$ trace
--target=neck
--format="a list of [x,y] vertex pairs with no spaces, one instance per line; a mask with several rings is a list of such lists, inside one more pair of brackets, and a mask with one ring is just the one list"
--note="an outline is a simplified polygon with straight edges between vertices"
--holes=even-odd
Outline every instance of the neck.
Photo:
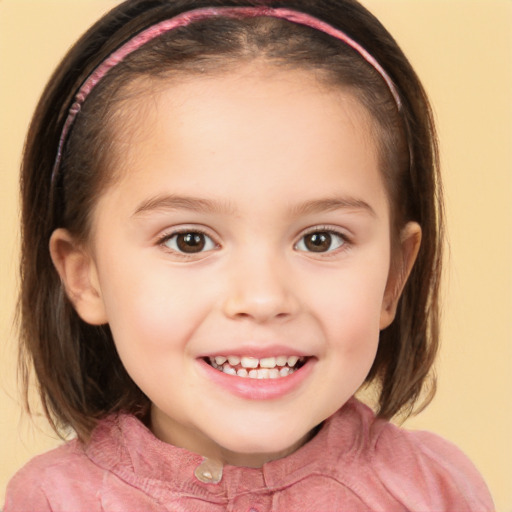
[[193,427],[187,427],[178,424],[161,413],[156,407],[152,405],[149,427],[153,434],[162,441],[198,454],[223,466],[228,465],[256,468],[262,467],[265,463],[286,457],[294,452],[309,441],[318,432],[319,427],[315,428],[300,439],[285,449],[275,452],[259,452],[253,453],[232,451],[220,445]]

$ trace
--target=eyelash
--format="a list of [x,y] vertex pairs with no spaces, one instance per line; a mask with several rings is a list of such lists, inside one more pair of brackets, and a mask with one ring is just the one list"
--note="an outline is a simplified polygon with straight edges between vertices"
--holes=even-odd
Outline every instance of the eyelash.
[[[174,255],[186,259],[191,259],[219,247],[219,244],[215,241],[213,237],[200,228],[185,228],[163,234],[157,241],[157,244]],[[200,251],[188,253],[180,250],[179,247],[173,248],[168,246],[167,243],[176,237],[182,235],[199,235],[210,242],[204,242],[213,246],[205,251],[202,247]]]
[[[207,253],[219,247],[219,244],[215,241],[213,237],[200,228],[185,228],[163,234],[157,241],[157,244],[173,254],[185,259],[190,259],[202,254]],[[352,242],[346,234],[327,226],[318,226],[310,229],[301,236],[298,242],[294,243],[294,250],[315,255],[316,253],[322,257],[326,257],[348,249]],[[212,245],[205,250],[202,246],[199,251],[187,253],[179,249],[179,247],[174,248],[167,245],[172,239],[181,235],[200,235],[203,239],[207,239],[205,246]],[[304,242],[307,236],[325,234],[339,238],[340,242],[338,246],[333,249],[328,248],[327,250],[323,251],[308,250],[299,248],[300,244],[305,245]],[[330,239],[330,246],[334,242]]]
[[[293,246],[296,250],[310,254],[317,254],[321,257],[327,257],[346,250],[351,246],[351,239],[344,233],[338,230],[328,226],[318,226],[310,229],[302,235],[299,241]],[[333,236],[340,239],[340,244],[333,249],[329,249],[325,251],[311,251],[299,249],[299,244],[303,244],[306,237],[316,234],[327,234],[332,237]],[[333,242],[331,239],[331,246]]]

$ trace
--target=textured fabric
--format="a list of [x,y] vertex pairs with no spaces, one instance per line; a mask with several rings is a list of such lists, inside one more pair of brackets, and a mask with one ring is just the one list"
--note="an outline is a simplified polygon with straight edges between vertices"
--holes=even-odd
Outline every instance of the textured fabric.
[[382,420],[376,420],[370,409],[353,399],[327,421],[315,437],[292,455],[266,464],[260,469],[226,466],[219,484],[204,484],[195,477],[194,470],[204,461],[200,456],[160,441],[137,419],[128,415],[113,416],[99,424],[86,447],[75,440],[32,460],[13,478],[8,487],[4,512],[24,511],[108,512],[150,511],[197,512],[246,511],[345,511],[349,512],[368,511],[458,511],[493,511],[492,500],[484,482],[471,462],[452,444],[428,432],[408,432]]

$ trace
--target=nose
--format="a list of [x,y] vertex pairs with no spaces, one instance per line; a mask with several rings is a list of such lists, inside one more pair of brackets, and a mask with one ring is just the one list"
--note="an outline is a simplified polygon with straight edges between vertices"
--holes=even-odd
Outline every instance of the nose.
[[223,303],[224,314],[231,319],[249,319],[255,322],[260,323],[279,320],[283,321],[293,317],[300,311],[300,303],[297,292],[296,286],[288,268],[281,262],[276,261],[276,258],[265,257],[261,256],[242,260],[232,266],[229,279],[227,296]]

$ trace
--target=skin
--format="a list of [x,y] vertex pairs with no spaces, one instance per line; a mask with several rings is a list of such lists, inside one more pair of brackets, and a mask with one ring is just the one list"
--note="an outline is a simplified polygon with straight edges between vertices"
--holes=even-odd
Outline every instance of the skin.
[[[213,77],[199,77],[161,87],[155,95],[130,100],[139,113],[117,132],[118,142],[125,143],[120,176],[100,197],[94,211],[91,236],[87,245],[78,244],[65,229],[56,230],[51,241],[52,257],[79,315],[92,325],[109,322],[120,357],[130,375],[151,400],[151,428],[159,439],[226,463],[256,467],[292,452],[308,440],[313,429],[343,405],[363,383],[376,355],[380,330],[391,324],[400,292],[417,254],[421,233],[418,224],[408,223],[402,231],[397,265],[391,266],[389,202],[379,169],[376,143],[371,139],[368,113],[349,93],[324,87],[305,71],[279,71],[268,66],[250,65],[233,72]],[[285,355],[296,351],[309,356],[309,375],[289,392],[271,400],[243,398],[212,382],[201,368],[202,356],[273,350],[277,344]],[[204,251],[190,254],[180,252],[174,234],[179,231],[206,233]],[[312,252],[306,242],[311,232],[331,234],[331,244],[324,252]]]

